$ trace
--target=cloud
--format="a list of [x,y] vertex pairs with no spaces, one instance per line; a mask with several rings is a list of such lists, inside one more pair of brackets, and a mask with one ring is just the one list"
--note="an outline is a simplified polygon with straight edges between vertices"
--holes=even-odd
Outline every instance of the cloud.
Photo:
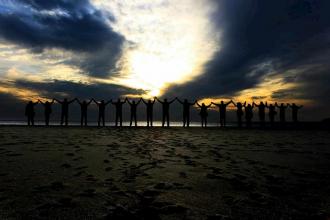
[[[228,95],[234,96],[245,89],[253,88],[261,83],[265,76],[271,73],[277,74],[281,77],[286,77],[283,73],[289,70],[297,70],[297,74],[308,65],[312,66],[316,63],[321,66],[329,62],[325,60],[312,60],[311,57],[329,53],[330,17],[328,10],[330,3],[326,1],[302,0],[304,1],[293,0],[265,1],[261,0],[213,1],[218,4],[218,11],[212,15],[213,22],[221,31],[222,35],[221,44],[222,48],[206,66],[204,73],[192,83],[172,87],[167,93],[190,97],[208,97]],[[301,84],[304,88],[313,89],[306,85],[312,83],[324,88],[324,84],[319,79],[326,71],[315,73],[320,69],[310,69],[312,73],[308,74],[312,81],[305,81]],[[307,96],[310,91],[300,91]],[[326,69],[330,71],[329,65],[325,65]],[[308,80],[303,78],[300,80]]]
[[28,48],[35,53],[40,53],[47,49],[57,48],[74,52],[73,56],[66,61],[71,65],[75,65],[81,68],[88,74],[95,76],[104,77],[109,75],[111,69],[115,68],[115,64],[121,53],[123,44],[125,40],[123,36],[113,30],[109,24],[114,18],[109,13],[105,13],[93,7],[88,0],[67,1],[65,0],[51,0],[47,1],[35,0],[29,0],[25,1],[21,0],[9,0],[0,2],[0,36],[3,40]]

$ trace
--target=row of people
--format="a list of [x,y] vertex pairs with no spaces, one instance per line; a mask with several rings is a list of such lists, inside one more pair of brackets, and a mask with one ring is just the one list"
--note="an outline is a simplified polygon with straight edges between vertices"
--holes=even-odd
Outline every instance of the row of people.
[[130,106],[130,126],[134,125],[137,126],[137,107],[142,101],[146,106],[147,126],[153,126],[153,107],[156,101],[157,100],[162,106],[162,126],[170,126],[170,121],[169,112],[170,106],[174,101],[178,101],[183,107],[183,127],[190,127],[190,107],[195,105],[200,109],[200,113],[202,128],[207,126],[208,109],[213,105],[218,107],[220,115],[220,126],[226,126],[226,118],[227,106],[231,104],[235,106],[237,110],[237,118],[238,126],[242,127],[242,120],[244,113],[247,127],[251,126],[253,115],[253,108],[258,107],[260,125],[265,127],[265,111],[267,107],[269,109],[269,113],[270,124],[273,125],[277,113],[276,108],[280,109],[280,121],[284,126],[285,122],[285,116],[286,108],[291,107],[292,109],[292,118],[294,122],[298,122],[298,110],[303,106],[298,106],[295,104],[284,104],[278,105],[276,102],[274,105],[261,102],[258,104],[254,103],[250,104],[238,102],[236,103],[233,101],[216,103],[212,102],[208,106],[203,103],[201,105],[196,101],[190,102],[186,99],[182,102],[178,97],[170,101],[166,99],[162,101],[156,97],[153,98],[155,99],[146,101],[141,98],[137,101],[131,101],[127,98],[123,100],[119,99],[116,101],[110,100],[106,102],[105,100],[97,101],[93,98],[88,101],[81,101],[76,98],[70,101],[66,99],[62,101],[55,99],[51,101],[42,102],[41,100],[34,102],[31,101],[27,104],[25,114],[28,119],[28,125],[34,125],[34,117],[35,115],[34,106],[39,103],[44,105],[45,123],[48,127],[52,110],[52,105],[56,102],[61,105],[61,125],[68,125],[69,107],[70,104],[76,101],[80,105],[81,111],[81,126],[87,126],[87,115],[88,107],[93,101],[98,107],[98,126],[105,126],[105,109],[108,104],[113,104],[116,108],[115,126],[122,126],[123,117],[122,116],[122,106],[127,102]]

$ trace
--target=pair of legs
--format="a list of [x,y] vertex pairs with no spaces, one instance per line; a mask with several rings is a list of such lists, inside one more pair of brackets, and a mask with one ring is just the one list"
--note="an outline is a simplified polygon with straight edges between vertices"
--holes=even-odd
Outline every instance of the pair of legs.
[[116,113],[116,119],[115,126],[117,127],[118,126],[118,122],[119,122],[119,126],[122,127],[122,114],[120,114]]
[[51,115],[46,114],[45,117],[45,122],[46,126],[49,126],[50,116]]
[[259,114],[260,126],[263,127],[265,126],[265,115],[261,114],[260,116]]
[[137,126],[137,120],[136,113],[131,113],[130,124],[131,127],[134,119],[135,126]]
[[103,113],[99,113],[98,120],[98,125],[99,127],[102,119],[102,125],[105,126],[105,120],[104,113],[102,114]]
[[162,127],[166,126],[165,125],[165,120],[168,128],[170,124],[169,121],[169,113],[167,112],[166,111],[163,115],[162,123]]
[[226,125],[226,118],[224,117],[220,117],[220,125],[221,127],[225,127]]
[[189,113],[184,113],[183,118],[183,127],[187,127],[185,126],[189,127],[190,125],[190,117]]
[[66,127],[68,124],[68,113],[66,112],[62,112],[61,117],[61,124],[62,126],[64,122]]
[[202,117],[201,121],[202,127],[207,127],[207,117]]
[[82,113],[81,118],[81,126],[84,126],[82,125],[87,126],[87,113]]
[[28,116],[28,126],[32,125],[33,127],[34,125],[34,116]]
[[149,127],[149,124],[152,128],[153,126],[153,114],[151,113],[147,113],[147,127]]

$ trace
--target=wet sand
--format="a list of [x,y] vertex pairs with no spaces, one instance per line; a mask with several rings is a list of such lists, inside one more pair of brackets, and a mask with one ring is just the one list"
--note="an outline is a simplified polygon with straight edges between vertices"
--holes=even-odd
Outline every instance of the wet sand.
[[160,128],[149,129],[145,128],[131,129],[98,128],[22,127],[0,127],[0,219],[150,219],[154,220],[161,219],[326,219],[330,217],[330,131],[298,131],[221,129],[213,128],[206,129],[198,128],[185,129],[181,128],[164,129]]

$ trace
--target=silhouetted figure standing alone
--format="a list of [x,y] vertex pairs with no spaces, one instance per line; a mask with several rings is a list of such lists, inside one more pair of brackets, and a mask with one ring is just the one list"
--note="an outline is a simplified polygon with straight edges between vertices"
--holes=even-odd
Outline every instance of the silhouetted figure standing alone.
[[79,104],[81,108],[81,126],[87,126],[87,115],[88,107],[92,101],[91,99],[89,102],[86,102],[85,100],[82,102],[80,102],[80,100],[76,98],[76,99]]
[[38,104],[38,102],[35,102],[29,101],[27,105],[26,104],[25,112],[25,116],[27,116],[27,121],[29,127],[31,125],[34,126],[34,117],[35,115],[34,106]]
[[60,104],[61,104],[61,124],[62,126],[65,121],[65,126],[69,125],[68,124],[68,117],[69,109],[69,105],[75,101],[75,99],[74,99],[70,101],[66,100],[68,99],[66,98],[62,101],[57,100],[59,99],[53,99],[56,101]]
[[285,103],[281,103],[281,104],[279,107],[278,105],[276,102],[275,105],[278,109],[279,108],[280,112],[280,114],[279,112],[281,126],[284,126],[286,121],[286,116],[285,116],[286,114],[286,110],[289,104],[285,105],[283,104]]
[[49,126],[50,116],[50,115],[52,112],[52,104],[54,103],[54,99],[53,98],[52,102],[46,101],[44,104],[43,102],[39,100],[39,101],[44,107],[45,121],[45,125],[48,126]]
[[291,107],[292,111],[292,119],[294,123],[298,123],[298,110],[302,108],[304,106],[298,106],[294,103],[290,104],[292,105],[288,105]]
[[124,101],[122,101],[118,98],[117,102],[113,102],[111,99],[111,102],[114,106],[115,104],[116,110],[116,118],[115,125],[117,128],[118,124],[118,120],[119,122],[120,127],[122,127],[122,107],[125,102],[126,102],[126,98]]
[[270,104],[270,105],[266,107],[269,109],[269,116],[270,122],[270,126],[274,126],[275,117],[277,113],[275,109],[275,105]]
[[176,98],[178,102],[182,104],[183,106],[183,127],[187,126],[188,128],[190,125],[190,107],[194,105],[195,105],[196,101],[193,103],[188,102],[187,98],[186,100],[185,98],[183,103],[180,99]]
[[243,106],[241,102],[237,102],[236,104],[233,102],[232,101],[233,105],[237,108],[236,114],[237,112],[237,117],[238,127],[242,127],[242,118],[244,114],[243,110]]
[[218,107],[219,108],[220,118],[220,125],[221,127],[225,127],[226,125],[226,109],[229,104],[233,102],[232,100],[230,101],[226,103],[225,104],[222,100],[220,104],[218,104],[213,102],[210,104],[212,104]]
[[104,99],[103,101],[102,99],[101,102],[98,102],[93,99],[92,99],[96,105],[97,105],[99,109],[98,118],[98,126],[100,126],[101,119],[102,121],[102,125],[105,126],[105,111],[106,105],[108,105],[111,101],[111,100],[105,103]]
[[137,126],[137,107],[141,101],[142,98],[137,102],[136,103],[134,99],[131,103],[126,97],[126,99],[130,106],[130,111],[131,115],[130,120],[130,126],[132,126],[133,118],[134,120],[135,126]]
[[246,103],[244,103],[245,111],[246,126],[249,127],[251,127],[252,124],[253,112],[254,105],[248,104],[246,107]]
[[263,127],[265,126],[265,109],[267,106],[267,101],[265,105],[263,102],[259,102],[261,103],[258,106],[256,103],[252,103],[257,107],[258,107],[258,111],[259,117],[260,126]]
[[156,96],[157,101],[162,104],[162,127],[166,126],[165,125],[165,120],[168,128],[170,126],[169,111],[170,104],[171,104],[176,100],[174,99],[171,101],[169,103],[165,97],[164,101],[160,101]]
[[201,104],[200,106],[198,102],[196,102],[198,106],[201,110],[200,109],[201,123],[202,127],[207,127],[207,119],[208,115],[207,111],[210,106],[211,108],[212,102],[211,104],[207,106],[203,103],[202,102],[202,106]]
[[145,105],[146,105],[147,109],[146,108],[147,118],[147,127],[149,127],[149,124],[152,128],[153,124],[153,108],[155,101],[155,97],[153,101],[149,100],[147,101],[149,102],[145,102],[143,98],[142,100]]

